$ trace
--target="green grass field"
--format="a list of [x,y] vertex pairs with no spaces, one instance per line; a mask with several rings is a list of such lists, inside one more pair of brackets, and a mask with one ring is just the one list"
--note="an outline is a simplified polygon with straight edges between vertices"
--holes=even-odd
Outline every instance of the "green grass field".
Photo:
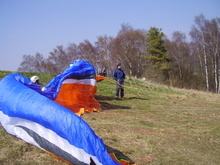
[[[98,83],[98,90],[95,98],[100,103],[103,110],[101,112],[87,113],[81,117],[87,122],[99,137],[102,138],[109,152],[113,152],[119,157],[130,161],[138,165],[169,165],[185,164],[190,165],[208,165],[206,164],[218,165],[220,161],[220,95],[211,93],[192,90],[177,89],[130,78],[126,79],[125,86],[125,99],[123,100],[114,98],[115,92],[115,83],[111,77]],[[28,164],[46,164],[50,165],[67,164],[31,145],[15,137],[8,134],[0,126],[0,164],[4,165],[7,164],[13,165]],[[53,76],[44,75],[43,81],[46,85]]]

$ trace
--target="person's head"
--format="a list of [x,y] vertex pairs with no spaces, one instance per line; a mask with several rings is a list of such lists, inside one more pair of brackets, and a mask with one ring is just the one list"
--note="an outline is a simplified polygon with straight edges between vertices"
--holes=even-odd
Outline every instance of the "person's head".
[[118,70],[119,69],[121,68],[121,64],[120,62],[117,66]]
[[40,81],[38,76],[32,76],[30,79],[32,82],[38,85],[40,85]]

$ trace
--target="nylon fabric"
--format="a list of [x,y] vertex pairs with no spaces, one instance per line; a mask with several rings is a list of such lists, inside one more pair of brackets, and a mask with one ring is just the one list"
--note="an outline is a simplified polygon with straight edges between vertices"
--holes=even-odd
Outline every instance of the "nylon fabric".
[[[39,140],[41,140],[40,137],[49,141],[54,138],[59,139],[60,143],[56,141],[52,143],[58,147],[62,147],[58,145],[61,145],[64,141],[63,148],[67,148],[72,151],[71,147],[77,148],[84,153],[81,153],[86,160],[79,160],[85,163],[89,163],[91,157],[97,165],[99,164],[108,165],[119,165],[109,155],[102,140],[98,137],[85,121],[73,113],[68,109],[61,105],[46,97],[44,92],[40,93],[28,87],[32,85],[29,79],[17,73],[12,73],[3,78],[0,82],[0,109],[1,115],[0,120],[3,127],[7,130],[7,126],[9,126],[9,133],[22,139],[42,149],[40,146],[39,142],[35,141],[24,129],[17,127],[19,129],[13,129],[17,122],[21,122],[19,119],[25,120],[25,124],[23,126],[36,133],[36,131],[39,136]],[[64,151],[69,153],[73,158],[79,157],[76,152],[70,153],[68,151]],[[42,131],[42,128],[49,133],[42,135],[40,135],[40,131]],[[32,125],[35,127],[30,128],[26,125]],[[16,120],[12,120],[12,118],[16,118]],[[40,125],[41,129],[37,127]],[[45,150],[49,150],[46,147]],[[61,158],[65,160],[67,158]],[[85,155],[89,155],[88,157]]]
[[57,76],[53,79],[45,86],[43,91],[45,92],[50,99],[55,100],[57,97],[61,87],[64,80],[68,78],[77,79],[93,79],[97,78],[95,76],[96,74],[95,69],[89,62],[82,60],[74,60],[69,66],[63,73]]

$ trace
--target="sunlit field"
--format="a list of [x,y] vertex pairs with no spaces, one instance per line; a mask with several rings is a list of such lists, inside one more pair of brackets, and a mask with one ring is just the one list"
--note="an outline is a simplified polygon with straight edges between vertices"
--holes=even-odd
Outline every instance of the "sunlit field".
[[[102,139],[105,144],[108,151],[115,153],[117,157],[127,160],[138,165],[145,165],[150,164],[155,165],[162,164],[166,165],[187,164],[199,165],[204,164],[210,164],[215,165],[219,164],[220,160],[220,95],[211,93],[192,90],[177,89],[145,81],[127,78],[125,82],[125,99],[115,99],[115,83],[112,78],[108,78],[98,83],[98,89],[95,98],[100,104],[102,108],[102,112],[86,113],[81,117],[87,122],[98,136]],[[13,165],[26,164],[48,164],[58,165],[66,163],[35,147],[7,133],[0,126],[0,164],[9,164]],[[47,77],[45,74],[41,81],[46,84],[54,75]]]

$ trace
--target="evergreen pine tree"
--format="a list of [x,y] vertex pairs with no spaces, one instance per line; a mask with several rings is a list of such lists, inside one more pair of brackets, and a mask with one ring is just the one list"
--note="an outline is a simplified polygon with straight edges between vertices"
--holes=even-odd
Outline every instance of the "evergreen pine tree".
[[161,30],[163,29],[159,29],[155,27],[151,27],[147,34],[146,41],[147,39],[147,45],[146,54],[145,58],[147,59],[147,63],[148,63],[154,68],[158,68],[162,70],[167,70],[168,68],[167,62],[169,61],[167,55],[168,57],[168,54],[166,50],[164,44],[163,36],[164,37],[163,31],[162,33]]

